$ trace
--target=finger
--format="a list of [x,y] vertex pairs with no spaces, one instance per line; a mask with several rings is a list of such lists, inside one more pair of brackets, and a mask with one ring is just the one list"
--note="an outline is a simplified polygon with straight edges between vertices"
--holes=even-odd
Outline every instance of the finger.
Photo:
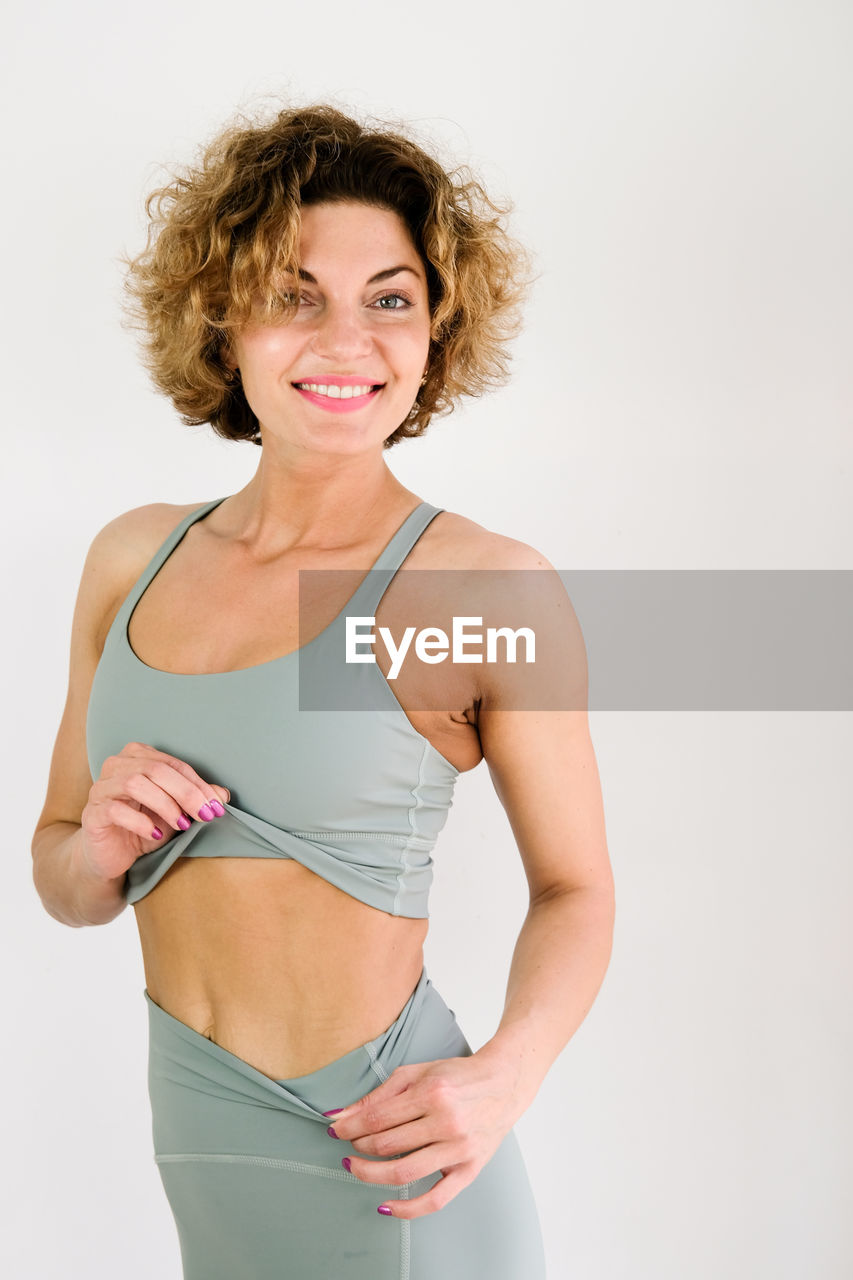
[[190,825],[184,810],[170,794],[140,770],[130,774],[123,780],[123,788],[127,795],[150,811],[155,825],[167,826],[175,830],[185,829]]
[[[105,763],[102,773],[112,779],[118,777],[124,786],[130,776],[142,775],[152,780],[184,811],[192,818],[209,821],[218,814],[221,803],[212,784],[205,783],[188,765],[175,758],[134,743],[123,749],[118,756],[110,757]],[[134,770],[128,759],[138,763],[138,769]],[[211,799],[216,803],[210,808]],[[185,776],[188,770],[191,776]],[[139,749],[131,751],[130,747]]]
[[438,1142],[389,1160],[373,1160],[355,1155],[342,1158],[350,1163],[343,1166],[362,1182],[398,1186],[413,1182],[440,1171],[442,1167],[450,1167],[459,1162],[459,1155],[446,1143]]
[[399,1125],[380,1132],[369,1133],[362,1137],[348,1139],[349,1143],[361,1154],[383,1158],[387,1158],[416,1150],[436,1141],[439,1137],[430,1121],[428,1116],[420,1119]]
[[[143,804],[140,808],[140,812],[150,819],[150,829],[151,833],[149,838],[157,842],[162,841],[170,841],[177,834],[179,834],[182,828],[176,831],[159,814],[148,809]],[[155,835],[155,828],[161,834]]]
[[419,1098],[412,1088],[423,1075],[425,1067],[433,1064],[407,1064],[395,1069],[386,1081],[353,1104],[329,1114],[336,1136],[349,1140],[385,1130],[405,1122],[421,1118],[427,1111],[429,1097]]
[[[173,797],[186,813],[203,821],[209,821],[216,816],[221,805],[213,785],[186,777],[182,770],[163,760],[153,760],[147,767],[148,775]],[[211,801],[215,801],[216,807],[211,809]]]
[[160,751],[148,744],[133,742],[127,744],[118,755],[142,756],[168,766],[204,794],[205,800],[214,797],[227,802],[232,797],[229,788],[204,780],[189,763],[168,753]]
[[454,1197],[475,1179],[477,1171],[464,1164],[451,1169],[435,1183],[433,1187],[423,1194],[410,1200],[399,1200],[386,1198],[382,1203],[383,1209],[390,1209],[390,1214],[383,1215],[409,1220],[419,1218],[438,1211],[447,1205]]
[[90,838],[97,841],[108,835],[111,828],[118,827],[137,835],[143,840],[161,839],[163,835],[156,837],[153,834],[152,820],[149,816],[118,797],[112,797],[97,802],[91,806],[91,815],[84,810],[86,816],[85,827]]

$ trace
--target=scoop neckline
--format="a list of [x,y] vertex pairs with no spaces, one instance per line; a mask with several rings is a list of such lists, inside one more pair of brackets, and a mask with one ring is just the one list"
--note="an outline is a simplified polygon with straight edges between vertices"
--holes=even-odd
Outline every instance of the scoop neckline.
[[[274,658],[244,667],[223,671],[190,673],[170,672],[150,665],[143,661],[133,648],[129,636],[129,625],[134,612],[143,595],[181,541],[190,527],[226,500],[228,495],[201,506],[178,524],[152,559],[153,560],[180,528],[180,533],[161,559],[132,602],[121,628],[123,644],[133,661],[145,671],[166,679],[197,680],[223,679],[265,669],[282,663],[307,650],[319,641],[338,623],[368,580],[368,575],[374,571],[392,543],[403,531],[416,514],[431,504],[423,500],[408,514],[389,539],[357,588],[327,625],[318,634],[305,644]],[[147,568],[140,577],[145,577]]]
[[[265,662],[221,672],[182,673],[170,672],[148,665],[137,655],[130,642],[129,625],[134,610],[145,591],[191,525],[225,501],[225,496],[203,505],[178,524],[155,554],[129,594],[130,608],[123,620],[120,631],[123,650],[139,670],[159,679],[193,681],[229,681],[233,684],[233,678],[265,670],[280,665],[304,652],[323,638],[345,613],[368,580],[366,576],[340,610],[324,629],[304,645]],[[451,761],[423,734],[416,728],[377,664],[375,669],[391,703],[388,710],[402,717],[402,722],[409,732],[447,768],[457,777],[463,772]],[[423,499],[403,521],[385,545],[368,573],[376,568],[394,541],[421,509],[433,506]],[[136,595],[139,581],[145,579],[151,564],[165,547],[169,547]],[[437,508],[436,515],[443,509]],[[174,542],[168,545],[173,536]]]

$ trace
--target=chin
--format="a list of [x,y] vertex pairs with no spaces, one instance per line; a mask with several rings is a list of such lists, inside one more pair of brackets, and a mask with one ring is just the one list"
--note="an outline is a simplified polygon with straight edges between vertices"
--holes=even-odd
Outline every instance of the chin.
[[378,428],[373,423],[371,430],[360,430],[351,423],[338,423],[316,426],[298,431],[286,431],[279,433],[264,428],[264,439],[267,444],[276,439],[301,451],[318,454],[339,455],[356,454],[374,450],[382,450],[385,440],[397,427]]

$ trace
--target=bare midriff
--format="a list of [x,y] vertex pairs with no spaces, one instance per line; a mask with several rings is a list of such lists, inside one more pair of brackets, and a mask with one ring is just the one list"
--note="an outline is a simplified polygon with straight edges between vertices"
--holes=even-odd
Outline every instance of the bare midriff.
[[[294,860],[275,858],[182,857],[146,896],[134,904],[148,995],[169,1014],[274,1079],[287,1079],[313,1072],[383,1033],[399,1016],[421,976],[428,919],[392,915],[353,898]],[[153,579],[134,609],[128,636],[137,655],[151,667],[180,673],[198,669],[201,659],[214,671],[263,662],[295,646],[297,562],[283,556],[275,565],[254,570],[216,530],[222,517],[219,508],[190,530]],[[454,692],[455,712],[408,710],[406,683],[402,678],[394,690],[413,727],[461,772],[473,768],[483,755],[465,688]],[[413,505],[411,501],[389,518],[370,544],[350,552],[351,566],[370,564]],[[407,560],[407,567],[435,568],[441,562],[440,530],[427,530]],[[178,635],[171,622],[189,598]],[[147,547],[140,569],[153,551]],[[169,531],[160,529],[154,545]],[[384,600],[376,619],[382,623]]]
[[144,898],[134,904],[148,993],[167,1012],[276,1080],[310,1073],[375,1037],[395,1022],[420,978],[428,920],[393,916],[356,900],[294,861],[277,859],[180,858],[164,879]]

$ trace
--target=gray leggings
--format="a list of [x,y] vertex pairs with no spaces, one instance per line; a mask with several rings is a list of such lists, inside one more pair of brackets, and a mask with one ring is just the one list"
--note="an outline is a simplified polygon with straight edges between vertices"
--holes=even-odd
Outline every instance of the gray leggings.
[[443,1209],[410,1221],[377,1214],[382,1199],[415,1198],[440,1180],[438,1173],[403,1186],[366,1184],[341,1168],[341,1156],[358,1154],[348,1142],[328,1137],[325,1111],[351,1104],[378,1086],[398,1065],[472,1054],[453,1014],[424,972],[399,1018],[381,1035],[317,1071],[289,1080],[276,1081],[167,1013],[145,993],[149,1014],[149,1078],[155,1157],[177,1228],[185,1280],[478,1280],[545,1280],[544,1252],[536,1208],[515,1132],[511,1130],[480,1174]]

